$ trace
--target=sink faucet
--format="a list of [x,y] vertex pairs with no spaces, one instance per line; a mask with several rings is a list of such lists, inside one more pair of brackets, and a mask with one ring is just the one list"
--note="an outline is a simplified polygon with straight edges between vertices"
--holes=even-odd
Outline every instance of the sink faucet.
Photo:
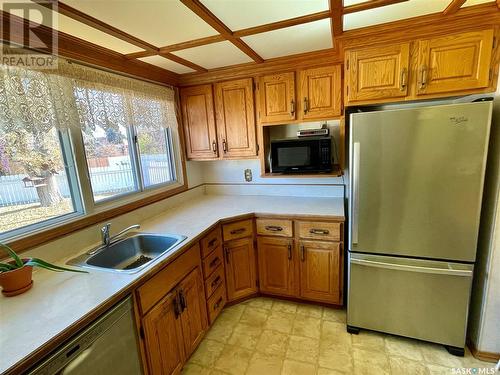
[[111,237],[110,236],[110,231],[111,223],[107,223],[106,225],[101,228],[101,232],[102,244],[107,247],[108,246],[117,238],[121,236],[130,230],[135,229],[139,229],[141,225],[137,224],[133,225],[126,228],[121,231],[115,235]]

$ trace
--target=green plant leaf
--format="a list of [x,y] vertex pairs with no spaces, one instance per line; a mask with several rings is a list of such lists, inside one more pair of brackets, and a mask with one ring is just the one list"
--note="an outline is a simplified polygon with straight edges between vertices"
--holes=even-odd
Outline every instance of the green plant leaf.
[[83,273],[87,273],[89,272],[83,270],[79,270],[63,267],[62,267],[49,263],[38,258],[33,258],[25,264],[33,266],[38,266],[44,268],[49,269],[53,271],[60,272],[65,271]]
[[5,250],[9,255],[14,260],[17,267],[15,268],[19,268],[23,266],[24,264],[22,260],[19,257],[14,251],[14,250],[7,245],[4,244],[0,242],[0,246],[4,248]]
[[12,270],[17,268],[17,267],[11,264],[7,263],[0,262],[0,269],[5,270]]

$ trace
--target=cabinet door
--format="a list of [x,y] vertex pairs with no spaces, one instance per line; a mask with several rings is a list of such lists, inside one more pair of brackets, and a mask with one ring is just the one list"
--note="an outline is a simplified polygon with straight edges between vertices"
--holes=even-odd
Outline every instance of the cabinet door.
[[228,301],[239,299],[257,292],[256,279],[256,269],[253,239],[252,237],[227,242],[224,246],[226,265],[226,280]]
[[341,69],[340,65],[335,65],[319,68],[307,69],[300,72],[300,89],[298,97],[299,118],[310,120],[317,119],[327,119],[341,115],[342,106],[341,99],[341,93],[342,89],[341,80]]
[[484,30],[441,37],[427,40],[419,41],[419,47],[417,81],[417,94],[419,95],[468,90],[488,87],[493,40],[493,30]]
[[287,73],[277,74],[260,77],[259,82],[259,88],[260,106],[259,110],[261,123],[269,123],[295,120],[296,116],[295,81],[295,77],[292,71]]
[[366,101],[377,99],[404,98],[408,92],[409,47],[409,43],[404,44],[392,45],[381,47],[364,49],[347,52],[346,57],[346,77],[348,81],[346,87],[347,102]]
[[280,238],[258,237],[258,260],[259,270],[260,290],[267,293],[290,296],[294,294],[294,265],[293,240]]
[[207,326],[207,316],[204,289],[200,268],[196,267],[181,283],[177,289],[179,302],[181,310],[180,320],[183,334],[186,357],[189,357],[202,339]]
[[152,308],[152,310],[145,315],[142,322],[144,330],[145,349],[148,360],[149,372],[152,374],[179,374],[182,368],[185,357],[184,347],[177,302],[176,293],[172,292],[166,296]]
[[215,102],[217,126],[220,148],[222,148],[222,156],[226,158],[247,157],[256,156],[257,152],[256,143],[256,134],[254,110],[253,89],[253,80],[250,78],[215,84]]
[[181,98],[187,157],[189,159],[213,159],[218,157],[217,137],[214,114],[214,105],[211,85],[202,85],[181,89]]
[[340,249],[340,243],[336,242],[304,241],[299,242],[300,270],[300,294],[303,298],[330,303],[341,304],[341,269],[342,263]]

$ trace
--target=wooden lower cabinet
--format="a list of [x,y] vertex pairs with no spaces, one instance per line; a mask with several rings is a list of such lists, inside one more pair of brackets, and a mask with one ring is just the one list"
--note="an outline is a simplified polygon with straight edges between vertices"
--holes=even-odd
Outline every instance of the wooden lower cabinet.
[[181,371],[185,358],[185,347],[183,337],[181,324],[179,324],[179,310],[176,290],[166,296],[159,302],[142,318],[142,324],[144,332],[144,339],[149,371],[150,374],[177,374]]
[[288,238],[258,237],[258,258],[260,289],[261,292],[265,293],[288,296],[292,296],[295,294],[294,285],[294,261],[293,240]]
[[176,288],[169,293],[154,306],[142,319],[142,324],[144,336],[144,345],[150,374],[179,374],[185,361],[193,352],[202,339],[207,327],[207,317],[204,288],[200,267],[196,267],[180,282]]
[[335,242],[308,241],[299,241],[300,271],[300,297],[330,303],[341,304],[342,268],[341,243]]
[[202,339],[207,327],[207,320],[206,303],[203,283],[200,269],[196,268],[185,278],[177,288],[179,301],[181,309],[180,319],[182,328],[186,357],[189,357]]
[[249,237],[227,242],[224,245],[225,268],[226,272],[227,300],[230,301],[236,300],[254,294],[258,291],[256,279],[255,251],[254,246],[253,237]]

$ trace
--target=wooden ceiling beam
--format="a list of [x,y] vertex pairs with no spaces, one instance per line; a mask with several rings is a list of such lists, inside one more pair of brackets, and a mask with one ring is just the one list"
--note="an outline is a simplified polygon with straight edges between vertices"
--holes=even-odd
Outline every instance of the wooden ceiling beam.
[[284,20],[266,24],[262,25],[234,31],[233,35],[238,38],[276,30],[284,28],[325,19],[330,17],[330,11],[326,10],[319,12],[315,13]]
[[452,0],[442,13],[444,15],[448,15],[456,13],[462,6],[466,1],[467,0]]
[[331,26],[332,44],[334,47],[336,42],[335,39],[343,33],[343,0],[330,0],[329,2],[330,22]]
[[[153,52],[158,51],[157,47],[125,32],[116,28],[93,17],[57,0],[47,0],[54,5],[54,8],[57,12],[91,27],[113,36],[121,40],[134,45],[147,51]],[[51,5],[45,0],[30,0],[47,8],[52,9]]]
[[160,48],[160,52],[164,53],[165,52],[171,52],[191,48],[209,44],[225,41],[226,39],[221,35],[216,35],[192,40],[166,46]]
[[164,53],[160,53],[159,56],[163,57],[170,60],[188,67],[198,72],[207,72],[208,70],[190,61],[184,59],[178,56],[171,53],[166,52]]
[[370,0],[372,1],[367,1],[360,3],[348,6],[343,8],[343,14],[348,14],[362,11],[376,8],[394,4],[400,3],[408,1],[409,0]]
[[256,62],[262,63],[264,60],[244,42],[240,39],[234,36],[233,32],[221,21],[207,8],[198,0],[181,0],[181,2],[202,19],[221,34],[224,38],[230,42],[250,57]]

